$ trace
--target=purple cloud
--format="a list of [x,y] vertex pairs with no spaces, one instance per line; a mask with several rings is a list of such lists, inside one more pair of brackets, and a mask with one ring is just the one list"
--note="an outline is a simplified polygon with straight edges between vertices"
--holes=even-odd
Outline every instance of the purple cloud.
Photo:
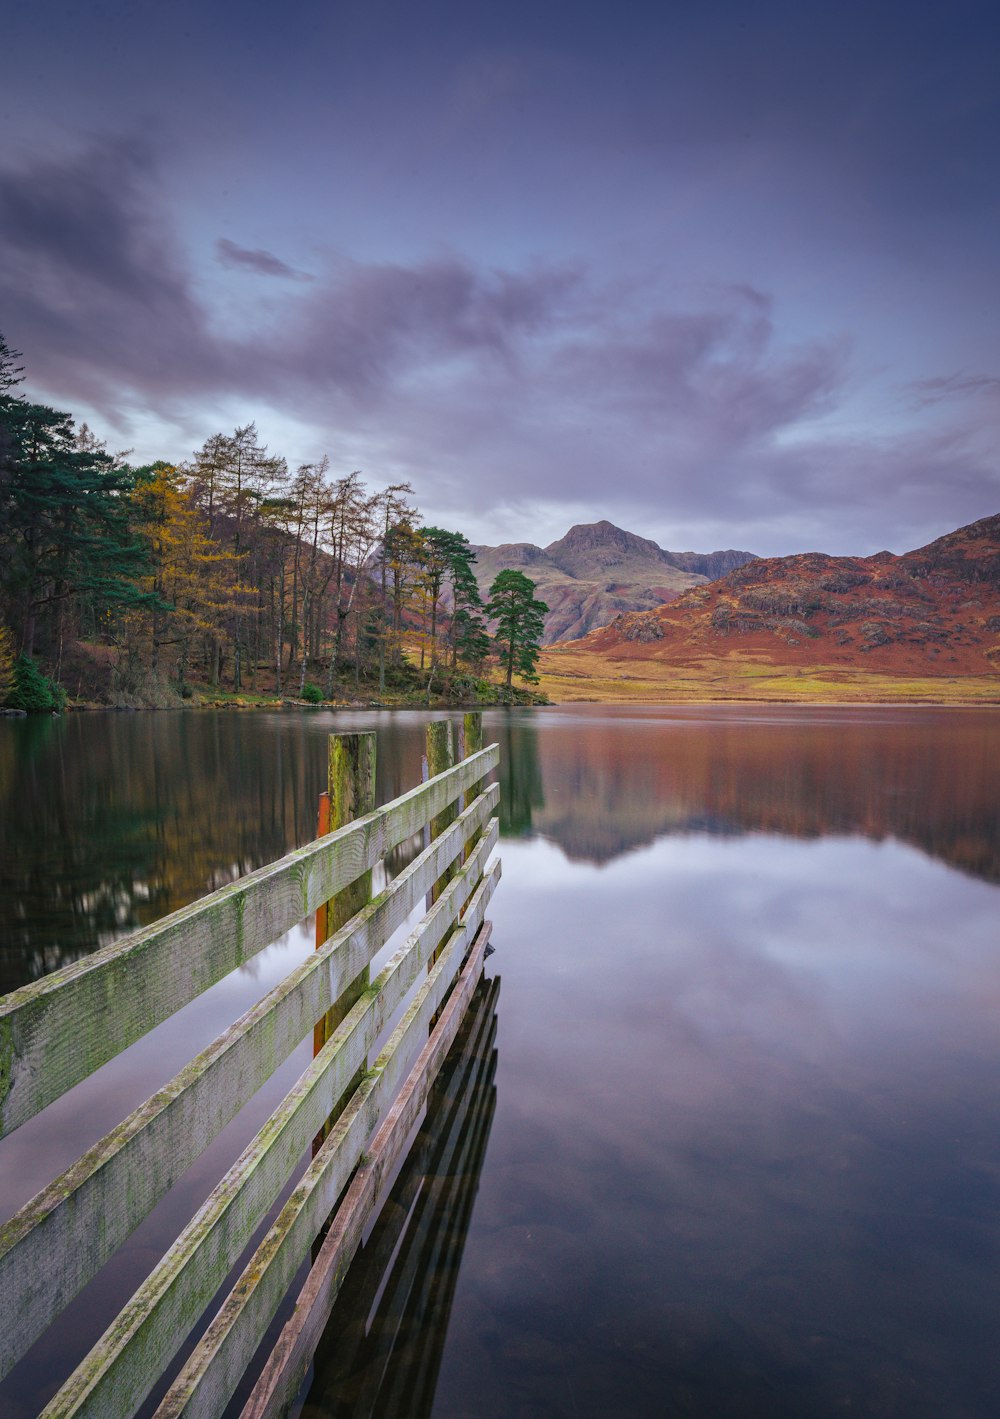
[[0,302],[6,331],[28,348],[28,376],[67,397],[84,398],[112,415],[114,394],[132,398],[136,389],[168,393],[187,384],[192,365],[196,380],[219,380],[223,364],[209,337],[204,313],[192,295],[188,273],[171,235],[155,185],[155,167],[150,151],[137,143],[113,141],[95,145],[72,156],[42,158],[32,165],[0,169]]
[[963,371],[945,375],[932,377],[911,382],[908,388],[914,394],[916,407],[926,407],[946,400],[971,396],[985,396],[995,399],[1000,397],[1000,377],[982,374],[967,375]]
[[[388,393],[409,371],[461,357],[514,360],[518,340],[541,329],[578,278],[569,270],[527,272],[480,271],[456,256],[407,265],[342,263],[306,298],[289,297],[266,313],[275,321],[265,349],[257,335],[238,340],[218,336],[194,293],[192,274],[172,235],[150,153],[134,144],[99,144],[72,158],[47,159],[29,167],[0,169],[0,301],[10,334],[29,350],[30,375],[69,397],[87,399],[112,414],[115,404],[210,393],[260,396],[283,384],[289,392],[326,398],[333,392],[367,399]],[[293,271],[271,253],[247,251],[223,240],[218,246],[227,263],[274,276]]]
[[313,275],[293,268],[269,251],[262,249],[246,249],[225,238],[219,238],[216,243],[217,258],[220,264],[230,269],[245,270],[259,275],[289,279],[302,282],[311,282],[315,279]]
[[[848,338],[786,340],[770,293],[746,284],[716,285],[694,305],[666,304],[638,282],[600,282],[582,263],[537,264],[513,271],[480,266],[453,253],[407,263],[338,260],[301,291],[273,284],[253,330],[221,336],[172,229],[154,161],[141,145],[107,142],[76,155],[0,170],[0,308],[7,340],[24,351],[30,381],[71,406],[81,400],[135,437],[143,409],[183,430],[184,447],[141,449],[143,456],[181,457],[220,425],[220,400],[273,409],[301,429],[310,449],[342,448],[373,477],[409,475],[431,508],[450,511],[483,541],[496,517],[519,518],[534,536],[540,507],[571,509],[568,520],[606,516],[657,536],[664,545],[744,545],[765,553],[810,546],[835,551],[875,550],[870,544],[912,545],[1000,505],[995,442],[988,417],[877,438],[833,429],[850,393],[852,354]],[[913,386],[925,404],[996,389],[992,376],[933,375]],[[295,274],[279,257],[227,243],[218,249],[228,264],[267,275]]]

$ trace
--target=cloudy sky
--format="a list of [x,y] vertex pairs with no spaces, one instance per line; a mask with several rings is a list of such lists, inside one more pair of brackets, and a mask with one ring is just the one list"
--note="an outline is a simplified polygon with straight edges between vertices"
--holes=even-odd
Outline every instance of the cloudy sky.
[[6,14],[0,117],[0,332],[23,353],[31,393],[70,409],[135,459],[184,459],[211,434],[255,418],[264,441],[295,464],[329,452],[336,472],[360,468],[373,485],[408,477],[427,516],[484,541],[554,539],[573,522],[608,518],[676,550],[741,546],[761,553],[901,551],[1000,508],[1000,11],[992,0],[605,1],[347,0],[220,3],[186,0],[35,0]]

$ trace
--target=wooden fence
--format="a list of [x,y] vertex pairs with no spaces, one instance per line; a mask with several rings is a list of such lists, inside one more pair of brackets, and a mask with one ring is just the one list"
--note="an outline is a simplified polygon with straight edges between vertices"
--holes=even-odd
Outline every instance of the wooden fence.
[[[311,913],[318,912],[317,949],[179,1073],[20,1210],[0,1232],[0,1377],[5,1374],[110,1258],[168,1190],[304,1038],[314,1031],[314,1056],[303,1074],[44,1411],[45,1419],[76,1415],[107,1419],[133,1415],[160,1381],[292,1179],[301,1171],[289,1197],[155,1410],[158,1417],[222,1415],[290,1287],[329,1222],[294,1314],[247,1406],[247,1414],[280,1414],[294,1397],[366,1223],[379,1207],[480,976],[490,928],[484,912],[501,873],[498,859],[486,865],[497,840],[497,787],[483,784],[498,762],[498,746],[483,747],[480,715],[465,716],[463,752],[455,764],[449,722],[428,725],[428,780],[379,810],[374,807],[375,736],[370,733],[331,736],[328,831],[300,850],[0,1001],[0,1137],[14,1129]],[[429,828],[422,851],[374,897],[371,871],[388,853]],[[426,896],[425,915],[373,981],[368,978],[372,958]],[[374,1061],[369,1057],[388,1028],[389,1038]]]
[[[496,1015],[500,978],[481,978],[445,1069],[438,1075],[428,1102],[427,1115],[374,1230],[354,1262],[314,1356],[309,1413],[349,1414],[355,1419],[389,1415],[425,1419],[431,1416],[460,1267],[495,1109]],[[267,1415],[268,1385],[262,1381],[256,1394],[261,1406],[244,1410],[244,1419]],[[280,1343],[270,1363],[278,1364],[284,1348]]]

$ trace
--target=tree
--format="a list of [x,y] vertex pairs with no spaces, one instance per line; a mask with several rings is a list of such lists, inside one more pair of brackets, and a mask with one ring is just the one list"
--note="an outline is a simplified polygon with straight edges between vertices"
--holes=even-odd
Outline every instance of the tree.
[[370,623],[378,639],[379,683],[380,693],[385,691],[386,647],[391,634],[389,613],[388,578],[391,553],[391,538],[393,530],[400,522],[411,518],[415,510],[407,500],[408,495],[412,495],[413,489],[408,482],[390,485],[377,496],[378,514],[382,527],[381,541],[376,555],[379,574],[380,598],[379,606]]
[[[287,466],[283,457],[271,455],[259,439],[255,423],[236,428],[232,435],[216,434],[209,438],[184,472],[190,480],[196,500],[208,518],[207,536],[240,558],[242,579],[260,588],[266,571],[272,571],[269,555],[273,550],[273,508],[287,496]],[[233,653],[233,687],[241,689],[244,658],[255,668],[260,648],[261,621],[267,619],[262,602],[252,612],[248,606],[236,611],[228,624],[217,633],[206,633],[205,646],[212,684],[220,679],[226,640]],[[280,682],[282,645],[277,646],[276,672]]]
[[405,518],[388,529],[383,539],[384,556],[391,581],[390,597],[391,607],[390,647],[392,664],[398,668],[403,662],[403,642],[406,616],[415,587],[419,578],[422,552],[422,539],[409,520]]
[[0,338],[0,584],[9,624],[17,630],[21,650],[30,657],[38,644],[58,661],[69,612],[88,612],[91,621],[143,601],[136,582],[143,565],[144,550],[129,528],[128,515],[133,473],[88,433],[78,434],[71,415],[32,403],[11,392],[20,379],[17,357]]
[[[332,698],[335,675],[341,659],[345,634],[358,592],[366,579],[363,574],[380,540],[381,524],[377,497],[369,494],[359,471],[338,479],[334,484],[330,530],[331,547],[334,559],[334,589],[333,608],[335,619],[334,640],[327,675],[327,697]],[[357,674],[359,649],[357,633],[355,639],[355,670]]]
[[498,573],[491,586],[485,613],[496,622],[495,639],[501,651],[501,663],[506,666],[506,686],[510,690],[514,672],[529,683],[537,683],[538,677],[535,672],[544,626],[543,620],[548,605],[534,597],[535,585],[524,573],[508,568]]
[[30,658],[22,653],[14,660],[11,686],[6,697],[7,706],[30,713],[35,712],[48,713],[61,711],[65,707],[66,696],[62,688],[44,675]]
[[22,357],[20,352],[11,349],[7,344],[1,332],[0,335],[0,399],[11,397],[8,392],[23,381],[23,367],[16,362]]
[[161,650],[166,646],[177,646],[176,673],[179,685],[185,682],[193,636],[221,638],[250,595],[239,579],[240,558],[234,553],[219,546],[208,534],[208,517],[198,506],[184,476],[167,463],[160,462],[138,472],[132,503],[136,530],[148,548],[149,571],[142,588],[146,593],[146,608],[130,617],[133,626],[150,645],[150,667],[155,674],[161,671]]
[[483,603],[473,567],[476,556],[466,537],[461,533],[433,527],[420,529],[423,545],[421,582],[424,590],[430,624],[431,668],[438,663],[437,648],[440,604],[442,599],[452,614],[444,639],[451,652],[450,669],[455,670],[460,659],[473,665],[479,664],[488,652],[489,640],[483,615]]
[[0,704],[5,703],[14,681],[14,654],[12,637],[7,627],[0,624]]

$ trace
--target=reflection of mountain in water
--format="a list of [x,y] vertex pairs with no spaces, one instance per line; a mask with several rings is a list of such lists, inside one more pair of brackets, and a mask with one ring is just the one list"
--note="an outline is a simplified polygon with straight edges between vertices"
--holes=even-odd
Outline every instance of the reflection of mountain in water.
[[429,1097],[425,1121],[368,1243],[355,1259],[331,1316],[315,1360],[314,1381],[302,1413],[303,1419],[392,1419],[403,1415],[416,1419],[431,1413],[456,1283],[495,1108],[496,1014],[499,980],[479,983],[455,1043]]
[[875,839],[897,837],[960,869],[994,882],[1000,880],[1000,720],[989,712],[922,712],[828,717],[816,711],[797,716],[668,718],[568,722],[519,722],[506,769],[516,802],[530,802],[531,830],[557,843],[571,859],[603,863],[670,833],[761,831],[798,837],[856,833]]
[[[799,836],[858,833],[877,838],[893,835],[986,880],[1000,880],[1000,718],[995,711],[803,711],[716,707],[706,710],[512,712],[488,716],[487,736],[501,742],[501,830],[507,837],[540,834],[559,844],[570,858],[602,863],[667,833],[764,831]],[[174,714],[75,716],[0,723],[0,992],[38,977],[270,860],[314,836],[317,794],[326,777],[327,732],[355,726],[329,716]],[[383,803],[419,781],[423,728],[420,718],[371,716],[379,735],[377,795]],[[391,855],[389,871],[398,870],[418,848],[413,841]]]

